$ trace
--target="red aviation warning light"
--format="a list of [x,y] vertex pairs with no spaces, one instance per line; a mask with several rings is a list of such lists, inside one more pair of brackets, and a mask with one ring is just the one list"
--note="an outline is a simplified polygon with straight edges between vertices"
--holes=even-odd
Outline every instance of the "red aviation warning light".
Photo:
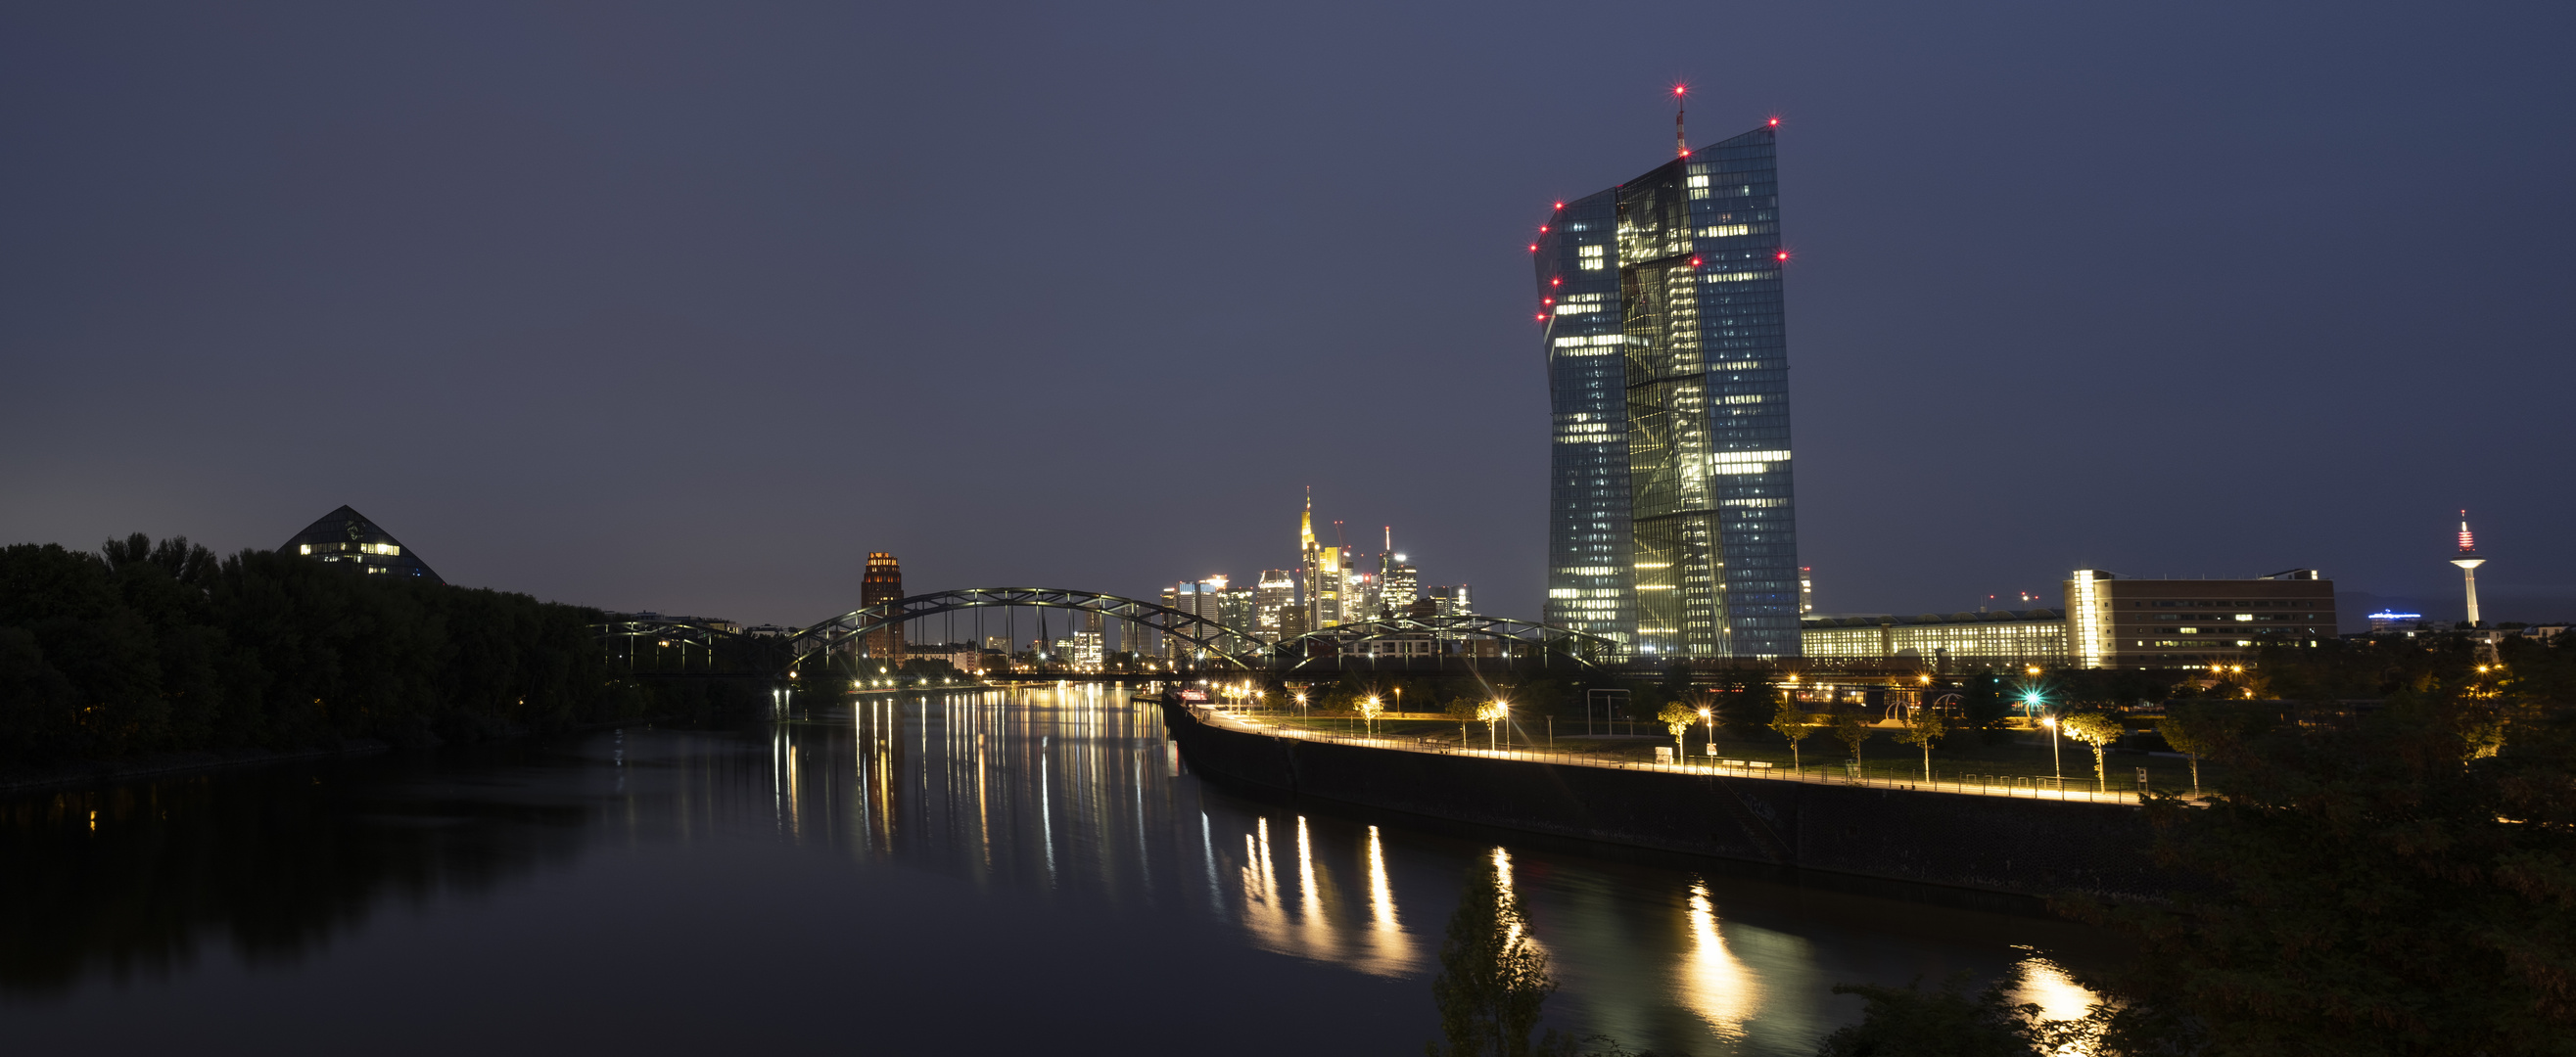
[[1789,253],[1783,249],[1776,254],[1776,259],[1783,262],[1789,258]]
[[1779,117],[1771,117],[1768,121],[1769,126],[1776,127],[1780,125],[1781,121]]
[[1561,277],[1552,277],[1550,280],[1550,286],[1553,287],[1561,285],[1562,281]]
[[1538,248],[1537,244],[1533,243],[1528,246],[1528,250],[1531,252],[1536,252]]
[[1557,210],[1561,210],[1564,208],[1564,204],[1561,200],[1554,203],[1553,208]]
[[1698,267],[1702,265],[1702,259],[1695,256],[1691,258],[1689,263],[1691,267]]

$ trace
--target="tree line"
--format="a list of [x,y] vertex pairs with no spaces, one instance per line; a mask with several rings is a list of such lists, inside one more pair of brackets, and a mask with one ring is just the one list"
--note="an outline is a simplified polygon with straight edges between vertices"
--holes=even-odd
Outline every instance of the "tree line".
[[[2082,1052],[2096,1057],[2330,1055],[2535,1055],[2576,1053],[2576,634],[2552,642],[2508,641],[2487,655],[2466,641],[2350,643],[2270,652],[2174,701],[2160,725],[2175,743],[2230,766],[2229,786],[2206,797],[2143,792],[2156,861],[2181,881],[2166,901],[2113,901],[2075,892],[2050,900],[2055,912],[2127,935],[2136,953],[2122,966],[2078,978],[2101,998],[2086,1016],[2056,1021],[2012,997],[2016,981],[1954,978],[1934,986],[1849,983],[1832,989],[1864,1000],[1862,1019],[1819,1040],[1819,1057],[2024,1057]],[[1491,864],[1472,866],[1433,988],[1444,1034],[1428,1048],[1433,1055],[1625,1055],[1615,1042],[1538,1031],[1553,979]]]
[[361,737],[414,744],[555,729],[673,710],[650,690],[612,676],[588,630],[600,612],[504,592],[443,586],[253,549],[221,558],[181,537],[156,541],[136,533],[89,553],[47,543],[0,547],[0,762],[43,764],[169,751],[309,748]]

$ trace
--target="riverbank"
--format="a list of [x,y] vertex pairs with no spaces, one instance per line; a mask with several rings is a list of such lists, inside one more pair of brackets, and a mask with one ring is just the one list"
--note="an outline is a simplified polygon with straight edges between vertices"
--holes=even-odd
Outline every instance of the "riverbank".
[[2122,896],[2155,896],[2171,885],[2148,859],[2149,834],[2141,809],[2118,798],[2039,799],[1837,782],[1795,781],[1704,771],[1649,769],[1338,743],[1226,727],[1174,703],[1163,704],[1166,725],[1191,769],[1212,780],[1456,821],[1782,867],[2035,896],[2073,891]]
[[392,750],[390,743],[371,738],[344,739],[335,747],[290,751],[244,750],[226,752],[198,751],[149,754],[113,760],[84,761],[52,767],[0,767],[0,795],[108,784],[189,772],[242,768],[288,761],[381,754]]

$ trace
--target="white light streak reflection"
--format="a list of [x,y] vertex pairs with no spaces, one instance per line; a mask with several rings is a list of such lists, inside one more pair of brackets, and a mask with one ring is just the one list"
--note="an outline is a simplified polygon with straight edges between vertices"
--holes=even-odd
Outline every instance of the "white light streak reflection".
[[1377,825],[1368,826],[1366,854],[1370,911],[1362,956],[1353,962],[1357,968],[1375,975],[1392,977],[1404,975],[1412,970],[1417,958],[1412,941],[1400,924],[1385,861],[1383,843]]
[[1713,903],[1703,882],[1691,884],[1687,915],[1691,946],[1685,957],[1677,1000],[1705,1020],[1720,1039],[1732,1043],[1744,1039],[1746,1023],[1759,1009],[1760,989],[1756,975],[1728,949]]

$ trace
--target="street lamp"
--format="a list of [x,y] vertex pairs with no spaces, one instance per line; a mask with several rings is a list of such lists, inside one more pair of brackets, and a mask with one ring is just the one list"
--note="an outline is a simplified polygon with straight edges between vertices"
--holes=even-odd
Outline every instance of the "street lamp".
[[2042,722],[2051,732],[2052,758],[2059,788],[2062,792],[2062,759],[2059,754],[2058,725],[2056,718],[2052,716],[2044,718]]
[[[1713,722],[1711,709],[1703,706],[1697,710],[1699,717],[1703,720],[1704,730],[1704,739],[1713,747]],[[1711,751],[1708,755],[1714,760],[1714,755]]]

